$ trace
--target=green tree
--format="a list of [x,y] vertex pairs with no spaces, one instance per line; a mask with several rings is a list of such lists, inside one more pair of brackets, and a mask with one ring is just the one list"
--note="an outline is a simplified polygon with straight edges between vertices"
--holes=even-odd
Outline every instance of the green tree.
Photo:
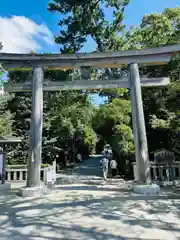
[[[48,7],[49,11],[61,13],[63,17],[58,24],[61,28],[60,35],[55,38],[56,43],[61,44],[61,52],[65,53],[68,52],[77,52],[81,50],[84,45],[87,41],[89,37],[93,39],[97,45],[97,51],[106,51],[113,50],[113,47],[120,44],[120,38],[117,36],[124,31],[125,27],[122,22],[124,15],[124,10],[131,0],[113,0],[115,1],[101,0],[81,1],[82,5],[79,1],[70,1],[54,0],[50,2]],[[114,78],[120,77],[122,74],[122,70],[112,69],[98,69],[99,72],[95,71],[95,79],[101,78],[105,79],[109,77]],[[127,90],[118,89],[114,90],[100,90],[100,96],[108,96],[108,100],[111,101],[115,96],[122,97],[124,94],[127,98]],[[106,11],[112,13],[112,20],[107,19]],[[123,48],[124,41],[121,41]]]
[[[87,41],[87,36],[92,37],[97,44],[99,50],[106,48],[106,45],[109,45],[109,39],[113,38],[117,33],[121,32],[124,28],[122,23],[123,17],[123,13],[125,8],[128,4],[130,0],[114,0],[116,1],[98,0],[100,1],[94,0],[88,1],[84,4],[75,4],[71,1],[54,0],[50,2],[48,7],[49,11],[56,12],[63,14],[63,17],[58,24],[61,28],[60,32],[60,36],[55,38],[56,43],[62,44],[61,51],[66,52],[76,52],[80,50]],[[106,9],[112,13],[112,21],[108,21],[105,13]]]
[[[43,121],[44,119],[43,132],[43,161],[46,161],[47,153],[48,153],[47,149],[51,149],[54,147],[59,148],[63,148],[68,145],[71,149],[78,136],[77,130],[80,125],[89,126],[91,121],[91,116],[93,112],[93,107],[89,99],[88,95],[83,93],[79,91],[60,91],[55,93],[47,92],[44,93],[44,114]],[[16,147],[14,153],[12,157],[18,161],[18,162],[25,163],[28,157],[29,141],[29,134],[31,118],[31,93],[16,93],[13,99],[8,101],[8,107],[7,107],[14,116],[13,118],[14,120],[12,127],[15,135],[23,138],[23,143]],[[9,81],[22,82],[28,77],[28,73],[19,71],[9,72]],[[49,72],[45,72],[45,79],[50,77],[56,80],[64,78],[64,72]]]
[[[53,0],[49,5],[49,11],[57,12],[64,15],[58,25],[61,27],[60,35],[55,38],[56,43],[62,44],[61,52],[79,52],[86,42],[89,35],[94,41],[97,45],[97,51],[102,51],[111,50],[113,46],[120,42],[117,35],[124,30],[124,26],[122,22],[125,8],[128,4],[130,0],[126,0],[104,1],[94,1],[96,0],[88,1],[84,5],[74,4],[70,4],[65,1],[57,0]],[[115,109],[112,108],[116,103],[111,103],[115,97],[121,98],[121,110],[124,104],[124,110],[127,102],[126,99],[123,104],[124,98],[128,99],[128,91],[125,89],[119,89],[115,90],[101,90],[99,94],[102,96],[108,96],[108,101],[110,105],[104,107],[100,107],[95,118],[97,118],[97,123],[95,119],[94,129],[97,133],[105,135],[106,138],[116,133],[115,132],[116,123],[112,123],[115,119],[112,120],[110,116],[113,110],[113,114],[115,114]],[[105,79],[109,77],[114,78],[122,76],[122,71],[117,69],[99,69],[94,73],[96,78]],[[106,10],[111,11],[112,15],[112,21],[108,21],[106,14],[105,15]],[[120,119],[126,118],[120,110],[116,112]]]
[[131,118],[130,116],[131,112],[131,108],[130,103],[128,100],[120,99],[114,99],[112,102],[99,107],[93,121],[93,126],[96,132],[100,135],[104,136],[106,141],[107,141],[112,144],[114,152],[115,150],[117,154],[128,157],[127,156],[132,154],[134,150],[133,139],[132,128],[131,130],[130,123]]
[[58,108],[53,111],[53,116],[51,116],[52,121],[50,129],[51,131],[51,137],[56,138],[55,143],[58,147],[64,148],[65,146],[72,147],[76,146],[77,138],[82,137],[86,143],[85,137],[87,136],[82,134],[85,132],[86,128],[91,127],[91,121],[93,114],[93,110],[94,108],[90,100],[86,94],[81,94],[76,91],[71,91],[67,92],[63,90],[56,99],[56,104],[58,104]]
[[[179,153],[179,125],[176,117],[179,116],[179,109],[180,103],[179,99],[180,91],[180,81],[179,77],[180,71],[180,67],[179,63],[180,57],[179,54],[177,57],[172,59],[171,63],[166,66],[141,68],[141,74],[146,74],[150,76],[171,76],[171,82],[170,86],[166,87],[143,89],[143,99],[149,145],[150,152],[159,148],[163,147],[171,149],[178,153]],[[167,8],[160,14],[155,13],[144,16],[139,27],[133,28],[126,34],[126,40],[128,43],[128,48],[135,48],[137,49],[167,45],[180,43],[180,8]]]
[[[6,137],[12,135],[12,125],[13,121],[12,120],[12,116],[10,112],[6,110],[7,104],[7,100],[10,98],[4,93],[3,92],[3,82],[2,78],[3,74],[3,71],[0,71],[0,90],[2,90],[2,92],[0,94],[0,138]],[[1,43],[0,42],[0,51],[2,47]]]
[[1,104],[0,113],[0,138],[11,136],[12,136],[12,126],[11,128],[12,122],[13,122],[11,113],[8,111],[4,111],[4,107],[3,109]]

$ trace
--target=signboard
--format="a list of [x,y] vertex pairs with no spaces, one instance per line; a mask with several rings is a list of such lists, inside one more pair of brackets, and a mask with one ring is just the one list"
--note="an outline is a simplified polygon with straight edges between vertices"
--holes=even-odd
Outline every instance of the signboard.
[[158,163],[162,162],[161,163],[165,162],[163,163],[169,163],[169,164],[174,162],[175,161],[175,157],[174,153],[168,150],[164,149],[160,149],[160,150],[155,151],[154,156],[156,162]]
[[4,154],[0,153],[0,174],[2,174],[3,166],[3,155]]
[[46,177],[46,182],[49,183],[54,183],[56,180],[56,173],[54,167],[49,167],[47,168]]

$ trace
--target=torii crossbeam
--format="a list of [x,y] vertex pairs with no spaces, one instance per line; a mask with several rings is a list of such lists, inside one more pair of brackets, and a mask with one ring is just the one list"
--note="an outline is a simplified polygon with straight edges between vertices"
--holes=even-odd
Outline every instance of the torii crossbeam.
[[[85,80],[65,81],[52,81],[48,80],[48,79],[43,81],[43,91],[48,92],[46,91],[55,92],[62,90],[67,90],[65,91],[72,90],[84,90],[84,89],[88,90],[101,89],[126,88],[130,88],[130,84],[128,80],[128,78],[124,77],[124,78],[113,80],[91,80],[83,79]],[[11,93],[22,92],[31,92],[33,87],[32,82],[18,83],[20,84],[13,84],[5,83],[4,86],[4,91],[7,92]],[[141,86],[146,87],[155,86],[164,86],[169,84],[170,83],[170,79],[168,77],[164,78],[145,78],[145,77],[140,79],[141,85]]]
[[[32,55],[28,54],[14,54],[0,53],[0,63],[2,64],[3,68],[9,71],[23,70],[33,70],[32,84],[26,85],[7,86],[7,90],[10,92],[25,91],[32,91],[32,110],[31,133],[30,158],[29,159],[27,189],[23,191],[22,195],[29,196],[29,191],[36,192],[39,194],[43,192],[43,188],[40,184],[40,175],[42,131],[43,117],[43,89],[49,91],[59,89],[57,90],[84,89],[95,89],[99,87],[105,88],[114,87],[130,87],[131,92],[132,112],[133,125],[135,144],[136,161],[138,169],[139,179],[141,183],[150,183],[150,169],[146,134],[141,89],[141,84],[150,86],[165,85],[170,81],[167,78],[155,79],[150,80],[146,79],[140,81],[139,70],[138,65],[161,65],[166,64],[170,61],[172,57],[180,52],[180,45],[173,45],[171,46],[165,46],[158,48],[142,50],[123,51],[119,52],[105,53],[70,54],[36,54]],[[76,81],[66,84],[66,82],[60,83],[56,82],[56,83],[51,82],[46,85],[44,82],[44,69],[70,69],[83,67],[112,68],[118,68],[124,65],[129,66],[128,71],[128,79],[112,82],[113,80],[99,82],[85,80],[84,83]]]

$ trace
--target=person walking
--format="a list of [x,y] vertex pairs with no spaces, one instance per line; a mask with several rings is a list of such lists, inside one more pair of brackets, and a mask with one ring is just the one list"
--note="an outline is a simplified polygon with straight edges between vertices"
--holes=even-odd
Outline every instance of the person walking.
[[107,179],[108,173],[109,160],[107,158],[103,158],[102,163],[102,171],[104,179],[105,181]]
[[112,160],[113,156],[113,153],[110,145],[108,144],[106,144],[104,148],[103,153],[104,157],[108,159],[109,161]]
[[76,158],[78,162],[82,162],[82,156],[79,152],[76,157]]
[[110,163],[110,167],[112,171],[112,175],[114,178],[117,174],[117,164],[116,160],[111,160]]

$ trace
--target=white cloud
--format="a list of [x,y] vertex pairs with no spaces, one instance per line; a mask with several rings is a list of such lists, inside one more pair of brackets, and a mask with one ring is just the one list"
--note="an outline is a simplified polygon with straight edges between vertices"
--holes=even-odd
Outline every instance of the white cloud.
[[31,51],[36,51],[41,50],[41,46],[39,42],[45,43],[48,45],[52,45],[54,41],[52,32],[48,29],[48,27],[44,24],[39,25],[30,19],[23,16],[13,16],[10,18],[4,17],[0,17],[0,42],[4,43],[3,44],[3,48],[2,50],[3,52],[12,53],[27,53]]

